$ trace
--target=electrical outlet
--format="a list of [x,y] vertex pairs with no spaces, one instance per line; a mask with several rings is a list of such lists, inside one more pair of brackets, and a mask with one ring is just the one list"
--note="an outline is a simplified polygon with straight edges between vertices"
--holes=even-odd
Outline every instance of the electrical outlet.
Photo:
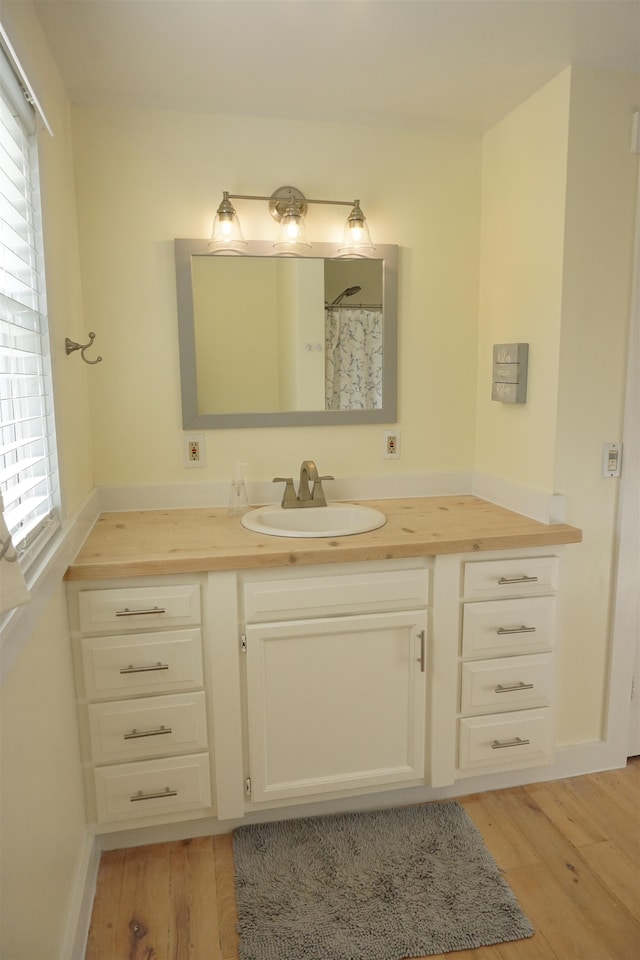
[[393,431],[384,431],[384,440],[383,459],[400,459],[400,433],[397,429]]
[[205,443],[203,434],[191,434],[184,437],[183,443],[184,465],[187,468],[200,468],[205,466]]

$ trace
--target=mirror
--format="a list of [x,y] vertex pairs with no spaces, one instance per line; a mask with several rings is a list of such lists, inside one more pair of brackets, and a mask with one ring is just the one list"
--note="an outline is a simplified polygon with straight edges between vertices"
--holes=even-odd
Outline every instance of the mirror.
[[396,421],[397,307],[397,246],[379,246],[372,258],[331,258],[335,246],[315,243],[308,255],[292,257],[275,256],[271,242],[249,243],[246,255],[210,254],[207,240],[175,239],[175,251],[183,423],[185,429],[390,422]]

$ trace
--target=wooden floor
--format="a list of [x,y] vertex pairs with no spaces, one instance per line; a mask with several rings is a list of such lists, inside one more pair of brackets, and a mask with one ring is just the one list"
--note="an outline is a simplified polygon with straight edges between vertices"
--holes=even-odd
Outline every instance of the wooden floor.
[[[635,758],[622,770],[470,796],[461,800],[534,926],[536,934],[528,940],[442,955],[457,960],[638,960],[640,956],[640,758]],[[85,960],[235,960],[238,956],[231,837],[226,835],[103,853]]]

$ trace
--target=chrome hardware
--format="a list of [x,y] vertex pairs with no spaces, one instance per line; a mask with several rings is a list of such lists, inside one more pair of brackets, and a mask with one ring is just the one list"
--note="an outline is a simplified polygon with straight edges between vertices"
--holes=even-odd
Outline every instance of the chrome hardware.
[[124,734],[123,739],[128,740],[172,733],[172,728],[161,725],[159,728],[147,731],[138,731],[134,728],[130,733]]
[[502,577],[497,581],[499,585],[507,585],[521,583],[525,583],[536,582],[539,578],[536,576],[530,576],[525,575],[511,578]]
[[130,664],[128,667],[119,669],[120,674],[129,674],[147,672],[168,670],[170,665],[158,662],[154,665],[150,665],[135,667]]
[[420,639],[420,657],[418,658],[420,663],[420,669],[422,673],[426,672],[426,630],[422,630],[418,632],[418,636]]
[[130,797],[130,802],[134,802],[168,797],[174,797],[178,795],[178,791],[167,786],[164,791],[145,794],[140,790],[136,795]]
[[94,340],[96,335],[94,332],[89,332],[89,342],[83,345],[77,342],[73,341],[69,338],[65,338],[65,350],[67,355],[69,355],[75,351],[80,350],[82,360],[87,364],[94,365],[102,361],[102,355],[93,360],[88,360],[85,355],[85,351],[92,346]]
[[[322,507],[327,505],[326,499],[322,485],[322,481],[335,479],[332,475],[319,476],[315,461],[306,460],[301,463],[298,494],[295,493],[293,478],[275,477],[272,482],[284,482],[286,486],[281,504],[282,509],[310,507]],[[309,482],[313,483],[313,489],[309,487]]]
[[521,746],[530,744],[530,739],[522,739],[517,737],[509,741],[502,741],[494,740],[491,745],[492,750]]
[[531,633],[536,632],[537,627],[528,627],[523,625],[516,628],[507,628],[501,627],[496,630],[497,635],[507,635],[518,634]]
[[501,693],[513,692],[522,690],[533,689],[535,684],[531,683],[525,683],[521,681],[518,683],[506,686],[500,684],[494,688],[494,692],[498,694]]
[[127,607],[120,611],[116,611],[115,616],[118,617],[124,617],[146,615],[160,614],[161,615],[166,613],[166,609],[155,606],[150,608],[135,610],[131,610]]

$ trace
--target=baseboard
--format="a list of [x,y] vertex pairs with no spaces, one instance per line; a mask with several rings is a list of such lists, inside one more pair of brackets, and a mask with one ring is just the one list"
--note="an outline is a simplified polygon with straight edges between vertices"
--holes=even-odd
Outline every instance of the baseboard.
[[87,831],[83,841],[71,897],[71,901],[67,916],[67,929],[61,955],[61,960],[82,960],[85,956],[100,859],[100,845],[98,839]]
[[597,773],[605,770],[623,768],[626,763],[625,755],[605,741],[595,741],[576,745],[557,747],[554,762],[542,766],[462,778],[449,786],[437,788],[414,786],[346,796],[335,796],[307,803],[287,802],[279,806],[267,807],[248,812],[244,819],[222,820],[207,818],[143,828],[111,832],[101,837],[101,849],[110,850],[155,843],[172,842],[198,837],[225,834],[244,824],[320,815],[360,811],[459,798],[474,794]]

